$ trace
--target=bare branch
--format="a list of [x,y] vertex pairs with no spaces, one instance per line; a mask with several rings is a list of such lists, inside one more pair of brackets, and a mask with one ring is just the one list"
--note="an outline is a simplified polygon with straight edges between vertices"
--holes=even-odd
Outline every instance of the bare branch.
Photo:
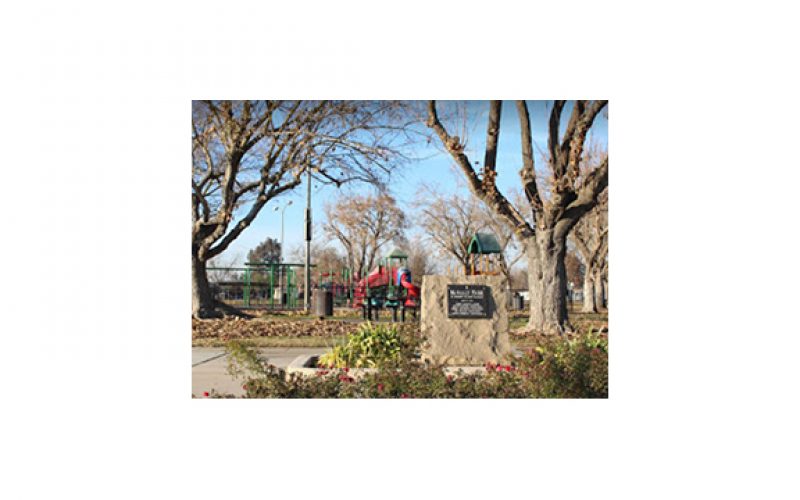
[[[560,161],[559,139],[561,114],[566,102],[563,100],[556,100],[550,114],[549,122],[548,145],[548,150],[550,157],[551,164],[555,166],[559,165]],[[555,168],[553,173],[557,175]]]
[[490,192],[495,188],[496,182],[496,168],[497,146],[500,129],[500,122],[502,106],[502,101],[494,100],[490,102],[490,108],[487,126],[487,132],[485,156],[483,172],[482,187],[485,192]]
[[[496,188],[493,177],[486,183],[481,182],[471,165],[469,160],[464,153],[464,145],[460,143],[458,137],[451,137],[441,123],[437,115],[435,101],[431,100],[428,104],[428,120],[427,125],[435,131],[442,143],[461,169],[467,179],[468,185],[473,193],[488,205],[518,233],[525,236],[533,235],[533,230],[524,218]],[[499,120],[495,126],[499,128]]]
[[277,187],[271,186],[269,195],[261,193],[251,207],[246,216],[239,221],[215,246],[208,249],[205,254],[209,259],[223,252],[253,221],[263,207],[270,199],[274,198],[282,193],[294,188],[300,184],[300,179],[295,177],[291,182]]
[[516,102],[520,124],[523,166],[520,172],[524,192],[532,210],[534,228],[537,220],[536,214],[542,210],[543,206],[536,181],[536,176],[533,152],[533,143],[531,131],[530,120],[527,104],[523,99]]

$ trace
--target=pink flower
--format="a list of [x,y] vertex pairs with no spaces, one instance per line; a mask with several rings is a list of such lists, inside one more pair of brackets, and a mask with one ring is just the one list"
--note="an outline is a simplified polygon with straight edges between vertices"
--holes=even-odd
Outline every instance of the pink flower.
[[377,385],[377,389],[379,392],[383,391],[384,387],[384,385],[380,383]]

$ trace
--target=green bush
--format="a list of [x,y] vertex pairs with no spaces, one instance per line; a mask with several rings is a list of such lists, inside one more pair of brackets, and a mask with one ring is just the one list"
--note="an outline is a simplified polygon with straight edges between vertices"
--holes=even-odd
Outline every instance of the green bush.
[[320,371],[313,378],[294,374],[287,377],[284,371],[264,363],[252,349],[234,344],[234,355],[230,357],[231,363],[239,366],[232,373],[251,373],[244,386],[248,398],[608,398],[608,338],[606,334],[591,333],[560,337],[537,337],[535,346],[509,364],[486,364],[484,373],[449,376],[438,366],[421,364],[406,351],[418,343],[418,337],[401,335],[401,356],[373,372],[354,377],[348,367]]
[[375,367],[384,366],[395,362],[400,358],[401,350],[400,333],[395,326],[389,327],[382,325],[373,325],[368,322],[359,326],[357,331],[349,334],[344,345],[335,346],[332,350],[320,357],[318,365],[334,368],[357,367]]

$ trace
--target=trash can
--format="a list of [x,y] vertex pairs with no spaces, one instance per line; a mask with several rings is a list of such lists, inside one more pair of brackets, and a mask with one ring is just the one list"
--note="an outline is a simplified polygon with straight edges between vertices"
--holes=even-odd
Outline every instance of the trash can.
[[315,289],[313,293],[314,315],[321,318],[333,315],[333,295],[330,290],[322,289]]
[[524,308],[524,299],[522,295],[518,293],[515,293],[513,299],[513,306],[515,310],[523,310]]

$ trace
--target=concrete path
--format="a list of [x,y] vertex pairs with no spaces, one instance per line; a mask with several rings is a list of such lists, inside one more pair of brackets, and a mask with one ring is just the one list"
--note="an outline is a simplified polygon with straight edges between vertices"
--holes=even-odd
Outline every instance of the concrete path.
[[[232,378],[227,372],[228,361],[223,348],[210,348],[194,347],[192,351],[192,394],[201,398],[204,392],[214,390],[221,393],[240,395],[244,394],[242,387],[242,381]],[[319,355],[325,352],[327,348],[265,348],[260,350],[270,363],[280,368],[286,368],[298,355]]]

